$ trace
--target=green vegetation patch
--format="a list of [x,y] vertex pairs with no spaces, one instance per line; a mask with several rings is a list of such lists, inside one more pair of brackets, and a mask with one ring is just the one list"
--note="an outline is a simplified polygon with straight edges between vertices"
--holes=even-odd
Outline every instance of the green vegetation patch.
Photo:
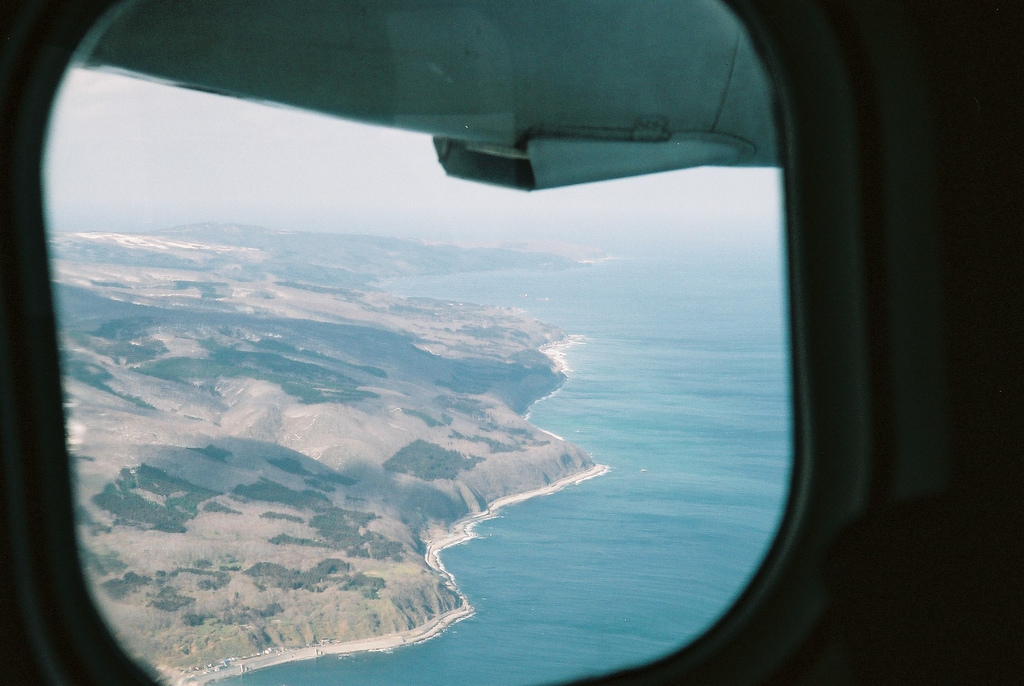
[[323,510],[330,506],[330,500],[322,494],[312,490],[296,491],[262,477],[257,483],[249,485],[240,484],[233,490],[233,494],[249,500],[280,503],[299,509]]
[[466,456],[456,451],[447,450],[436,444],[430,443],[420,438],[401,449],[384,463],[384,468],[389,471],[408,474],[424,480],[453,479],[462,471],[473,468],[482,458]]
[[163,342],[148,335],[148,330],[153,326],[153,320],[147,317],[133,317],[111,320],[106,322],[90,334],[91,337],[80,337],[76,339],[95,351],[116,361],[126,364],[134,364],[150,360],[169,351]]
[[332,485],[311,477],[304,479],[304,483],[314,489],[322,491],[326,493],[334,493],[337,489]]
[[301,475],[312,475],[312,473],[305,469],[297,459],[289,457],[281,458],[268,458],[267,462],[281,470],[292,474]]
[[203,505],[202,511],[207,512],[221,513],[241,515],[241,512],[214,500],[211,500]]
[[[150,526],[157,530],[173,533],[182,533],[186,531],[184,523],[197,516],[199,504],[220,494],[172,476],[159,469],[143,464],[136,468],[121,469],[120,477],[117,481],[106,485],[103,491],[93,497],[94,504],[115,515],[115,524]],[[144,491],[163,497],[163,501],[142,497],[136,490]]]
[[88,566],[95,570],[98,574],[103,575],[120,572],[127,569],[127,565],[120,558],[116,551],[112,551],[99,553],[89,548],[83,547],[79,547],[79,553],[83,565]]
[[288,354],[308,357],[324,361],[329,361],[333,364],[352,370],[366,373],[379,378],[387,378],[387,372],[377,367],[365,365],[357,365],[333,358],[316,351],[307,349],[301,349],[273,338],[264,338],[253,343],[255,347],[283,354]]
[[[277,615],[283,613],[284,609],[280,604],[275,602],[268,605],[262,609],[257,609],[242,605],[236,606],[224,612],[219,618],[222,623],[226,625],[251,624],[260,624],[258,620],[272,617]],[[217,619],[208,615],[197,615],[200,621],[197,625],[201,625],[208,619]],[[186,619],[190,616],[186,614]]]
[[232,452],[228,450],[210,444],[202,448],[194,447],[190,447],[187,449],[210,459],[221,462],[225,462],[228,457],[232,456]]
[[110,340],[116,340],[129,341],[146,335],[149,329],[153,324],[153,320],[149,317],[130,317],[110,320],[106,322],[93,331],[91,335]]
[[198,507],[200,503],[221,493],[194,484],[183,479],[171,476],[162,470],[142,463],[137,469],[121,469],[121,480],[124,485],[130,488],[139,488],[166,497],[166,506],[183,510],[194,517],[198,514]]
[[63,375],[74,380],[108,393],[118,393],[114,389],[105,384],[115,376],[99,366],[70,354],[63,362]]
[[350,377],[320,365],[292,359],[276,353],[257,351],[245,351],[221,346],[207,340],[206,347],[211,350],[208,358],[170,357],[149,362],[138,368],[141,373],[179,383],[211,383],[220,378],[250,378],[278,384],[286,392],[306,404],[331,402],[338,403],[352,402],[378,396],[371,392],[358,389],[358,383]]
[[356,484],[359,480],[342,475],[335,472],[324,472],[326,473],[317,474],[316,477],[334,484],[349,486]]
[[[401,560],[405,552],[401,543],[391,540],[376,532],[362,530],[371,521],[377,518],[376,514],[345,509],[332,506],[328,507],[319,506],[317,514],[310,518],[308,524],[319,534],[316,539],[298,537],[282,533],[270,538],[269,542],[276,545],[293,545],[339,549],[354,557]],[[287,519],[291,521],[302,522],[301,518],[268,511],[260,516],[269,519]]]
[[202,577],[197,583],[198,588],[202,590],[217,590],[228,584],[230,580],[230,575],[223,571],[216,571],[194,567],[190,568],[176,568],[167,576],[172,578],[184,573],[196,575]]
[[396,541],[390,540],[380,534],[373,532],[368,532],[364,534],[364,545],[354,550],[353,556],[363,556],[378,560],[387,559],[392,559],[396,561],[402,560],[404,556],[404,550],[402,544]]
[[310,547],[326,548],[330,547],[328,543],[312,539],[296,537],[286,534],[279,534],[268,540],[268,542],[275,545],[296,545]]
[[142,338],[129,341],[107,341],[99,339],[93,339],[91,348],[97,352],[117,362],[124,364],[136,364],[149,361],[169,351],[161,340],[150,338]]
[[[443,415],[441,421],[424,412],[407,408],[401,408],[403,413],[412,416],[419,418],[431,428],[445,425],[451,423],[452,419],[449,415]],[[442,420],[447,416],[447,421]]]
[[323,286],[292,281],[277,281],[278,285],[299,290],[304,290],[321,294],[331,294],[349,296],[355,292],[351,289],[341,287]]
[[304,468],[298,459],[290,457],[268,458],[267,462],[277,468],[291,474],[308,477],[304,479],[305,483],[313,488],[326,492],[333,492],[337,490],[330,484],[338,484],[348,486],[354,485],[357,480],[329,471],[321,473],[314,473]]
[[350,565],[345,561],[335,558],[326,558],[308,570],[291,569],[276,563],[260,562],[245,570],[245,574],[253,579],[257,586],[270,586],[288,590],[305,590],[313,592],[321,592],[333,584],[349,583],[352,577],[342,574],[350,569]]
[[113,483],[108,483],[102,492],[93,497],[93,501],[100,507],[115,515],[115,524],[136,525],[136,526],[149,525],[158,530],[173,533],[184,533],[187,529],[182,525],[192,517],[180,510],[171,510],[164,505],[148,500],[137,494],[120,489]]
[[[360,572],[349,575],[350,565],[342,560],[335,558],[327,558],[308,570],[291,569],[279,564],[266,562],[258,563],[245,571],[261,590],[269,586],[290,590],[304,590],[317,593],[322,592],[333,585],[342,590],[358,591],[367,598],[378,598],[378,592],[386,587],[385,579]],[[271,616],[281,611],[279,605],[272,604],[259,614],[264,617]]]
[[275,602],[270,604],[263,609],[257,611],[261,617],[266,618],[275,616],[284,612],[284,608],[278,603]]
[[197,600],[193,597],[181,595],[175,590],[168,586],[164,586],[148,605],[162,611],[173,612],[193,603]]
[[110,597],[116,600],[122,599],[148,585],[152,583],[152,579],[147,576],[139,575],[133,572],[127,572],[122,577],[109,580],[102,583],[101,586]]
[[253,343],[254,346],[262,349],[278,353],[285,353],[296,354],[300,352],[295,346],[289,344],[274,338],[263,338]]
[[191,288],[195,288],[199,290],[202,299],[218,299],[224,297],[230,292],[227,282],[213,282],[182,280],[178,280],[174,282],[174,290],[186,290]]
[[486,418],[487,415],[481,402],[471,398],[446,395],[442,395],[435,398],[442,406],[473,418]]
[[261,518],[277,520],[286,520],[302,524],[306,522],[302,517],[271,511],[267,511],[260,515]]
[[343,590],[357,590],[365,597],[373,599],[378,598],[378,591],[386,587],[384,578],[368,575],[358,572],[338,586]]
[[453,430],[449,435],[450,438],[458,439],[478,443],[482,443],[488,445],[490,453],[513,452],[521,452],[526,450],[519,445],[506,444],[491,438],[482,436],[467,436]]
[[[531,403],[555,390],[565,378],[563,374],[554,372],[550,367],[550,360],[545,361],[526,359],[525,363],[513,362],[507,363],[481,359],[471,359],[459,360],[452,365],[451,375],[434,382],[439,386],[446,387],[459,394],[479,395],[491,390],[511,409],[520,414],[525,413]],[[532,358],[532,354],[524,357]]]
[[[309,519],[309,525],[317,531],[320,536],[335,547],[345,549],[351,556],[367,556],[369,552],[363,549],[364,544],[373,537],[360,533],[360,529],[377,516],[373,514],[355,511],[333,507]],[[358,551],[362,550],[362,555]]]
[[115,390],[109,386],[108,382],[114,379],[113,375],[101,366],[84,360],[74,355],[68,355],[63,359],[62,370],[65,378],[73,379],[97,389],[115,396],[144,409],[155,409],[153,406],[138,398]]

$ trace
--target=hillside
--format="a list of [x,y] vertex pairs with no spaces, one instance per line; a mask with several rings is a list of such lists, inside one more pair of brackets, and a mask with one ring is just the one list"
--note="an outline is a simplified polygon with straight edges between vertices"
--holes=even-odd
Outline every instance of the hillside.
[[348,640],[406,630],[456,608],[463,602],[455,589],[423,560],[427,541],[498,498],[534,489],[593,465],[586,452],[532,426],[522,418],[529,404],[557,388],[565,378],[539,347],[561,340],[565,333],[511,310],[389,295],[378,286],[382,278],[509,268],[552,269],[587,268],[564,257],[538,252],[436,245],[369,237],[281,233],[259,228],[204,225],[147,234],[57,234],[52,243],[61,335],[69,439],[77,485],[82,557],[98,602],[118,635],[140,659],[168,675],[231,657],[326,640]]

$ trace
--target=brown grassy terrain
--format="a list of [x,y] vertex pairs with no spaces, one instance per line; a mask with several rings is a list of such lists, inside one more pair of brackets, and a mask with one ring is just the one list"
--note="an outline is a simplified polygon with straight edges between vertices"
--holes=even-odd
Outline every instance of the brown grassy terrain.
[[[74,235],[61,237],[55,264],[61,319],[69,442],[76,477],[82,562],[99,606],[116,634],[136,657],[166,674],[275,648],[377,636],[410,629],[461,605],[463,599],[424,560],[426,536],[499,498],[534,489],[593,465],[583,450],[536,429],[521,417],[529,403],[555,389],[564,377],[538,349],[561,339],[565,334],[512,310],[389,295],[370,283],[395,269],[376,262],[338,286],[343,261],[313,272],[287,261],[277,243],[253,247],[229,231],[204,242],[193,236]],[[429,253],[411,254],[430,269],[440,269]]]

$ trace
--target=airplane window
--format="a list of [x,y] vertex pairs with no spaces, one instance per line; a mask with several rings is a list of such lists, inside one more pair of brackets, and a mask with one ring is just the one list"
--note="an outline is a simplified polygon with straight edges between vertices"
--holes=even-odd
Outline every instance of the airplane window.
[[[459,2],[436,11],[308,3],[308,12],[283,16],[270,1],[242,16],[198,2],[190,13],[160,2],[134,3],[106,18],[84,44],[53,105],[43,173],[81,567],[99,611],[128,654],[166,684],[533,684],[600,674],[662,658],[702,635],[737,599],[771,546],[785,509],[793,456],[783,203],[768,81],[739,22],[718,2],[637,6],[625,3],[567,14],[567,2],[533,7],[519,19],[490,6]],[[675,31],[697,31],[698,42],[665,41]],[[563,52],[549,49],[568,30],[576,40]]]

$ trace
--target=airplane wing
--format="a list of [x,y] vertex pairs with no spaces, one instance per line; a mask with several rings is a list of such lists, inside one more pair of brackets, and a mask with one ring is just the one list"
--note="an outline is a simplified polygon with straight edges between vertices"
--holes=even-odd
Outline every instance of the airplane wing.
[[433,134],[440,162],[449,175],[530,190],[704,165],[772,166],[779,160],[771,85],[746,32],[720,0],[671,0],[580,2],[573,0],[459,0],[351,2],[320,0],[136,0],[113,10],[82,49],[84,66],[119,70],[180,86],[307,109],[344,118]]

